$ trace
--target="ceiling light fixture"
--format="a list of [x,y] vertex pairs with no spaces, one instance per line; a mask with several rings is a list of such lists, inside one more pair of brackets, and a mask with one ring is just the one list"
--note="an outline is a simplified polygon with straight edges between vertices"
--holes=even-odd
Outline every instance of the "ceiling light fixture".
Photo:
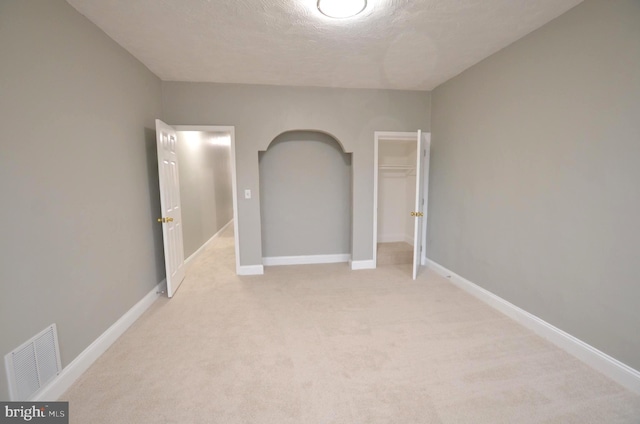
[[317,6],[319,11],[326,16],[333,18],[346,18],[354,16],[362,12],[367,7],[367,0],[318,0]]

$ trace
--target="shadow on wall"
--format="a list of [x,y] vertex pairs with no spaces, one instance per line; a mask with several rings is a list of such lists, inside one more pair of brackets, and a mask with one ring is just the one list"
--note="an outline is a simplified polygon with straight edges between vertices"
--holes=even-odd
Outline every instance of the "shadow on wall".
[[280,135],[273,140],[266,151],[259,152],[260,199],[263,257],[303,256],[349,254],[351,249],[352,217],[352,154],[344,152],[340,143],[330,135],[317,131],[289,131]]

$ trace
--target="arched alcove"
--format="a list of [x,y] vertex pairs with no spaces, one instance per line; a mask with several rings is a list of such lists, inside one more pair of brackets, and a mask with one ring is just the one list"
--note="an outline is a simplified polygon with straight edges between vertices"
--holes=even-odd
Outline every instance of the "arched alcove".
[[269,145],[266,151],[259,151],[260,203],[262,250],[265,265],[296,263],[345,262],[349,260],[351,251],[352,179],[351,154],[344,152],[339,142],[330,135],[316,131],[289,131],[278,136]]

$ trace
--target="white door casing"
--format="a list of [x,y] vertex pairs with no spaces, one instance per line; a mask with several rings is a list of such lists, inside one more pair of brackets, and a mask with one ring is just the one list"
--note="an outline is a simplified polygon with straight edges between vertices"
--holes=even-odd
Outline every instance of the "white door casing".
[[163,228],[163,239],[165,259],[167,290],[168,297],[172,297],[185,277],[183,234],[180,199],[177,147],[177,137],[176,132],[172,127],[157,119],[156,124],[156,133],[158,156],[159,184],[162,216],[158,220]]

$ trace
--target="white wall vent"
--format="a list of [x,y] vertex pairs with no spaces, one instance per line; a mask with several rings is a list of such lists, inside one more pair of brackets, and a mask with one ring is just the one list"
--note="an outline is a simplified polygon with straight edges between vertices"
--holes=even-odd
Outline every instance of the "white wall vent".
[[48,327],[13,351],[4,356],[11,401],[31,400],[47,383],[60,373],[61,367],[56,323]]

